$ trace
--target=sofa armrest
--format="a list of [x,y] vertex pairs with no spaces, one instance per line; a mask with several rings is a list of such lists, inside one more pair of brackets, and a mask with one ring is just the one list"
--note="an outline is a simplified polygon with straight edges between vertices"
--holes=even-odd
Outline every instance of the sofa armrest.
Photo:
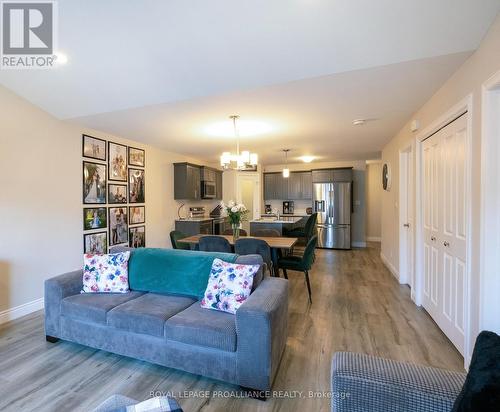
[[390,360],[363,354],[343,352],[339,352],[334,355],[332,363],[332,412],[374,412],[401,411],[424,412],[446,412],[451,411],[454,402],[460,391],[465,380],[465,374]]
[[59,335],[59,329],[61,309],[61,303],[64,298],[74,295],[79,294],[83,287],[83,271],[82,269],[71,272],[55,277],[46,280],[44,284],[45,327],[45,332],[47,336],[58,337]]
[[236,313],[237,349],[238,377],[240,385],[248,388],[260,390],[270,390],[279,363],[286,344],[288,323],[288,281],[283,279],[266,277]]

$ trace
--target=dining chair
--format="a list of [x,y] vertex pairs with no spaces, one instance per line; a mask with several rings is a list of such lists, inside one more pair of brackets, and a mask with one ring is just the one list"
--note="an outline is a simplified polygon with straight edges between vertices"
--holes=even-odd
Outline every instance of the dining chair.
[[[223,235],[233,235],[233,230],[231,229],[226,229],[225,231],[224,229]],[[247,236],[247,234],[246,230],[242,229],[240,229],[239,232],[240,236]]]
[[318,214],[314,213],[310,215],[305,224],[304,227],[300,227],[287,231],[284,234],[285,237],[289,237],[304,238],[307,243],[314,234],[314,230],[317,222],[317,218]]
[[268,268],[271,275],[275,274],[272,261],[271,250],[268,244],[264,240],[251,238],[239,238],[235,243],[235,253],[239,255],[244,255],[257,254],[261,256],[266,264]]
[[207,252],[217,252],[232,253],[231,245],[228,240],[224,238],[219,236],[214,236],[209,235],[203,236],[199,239],[199,250]]
[[187,237],[188,236],[183,233],[179,231],[175,230],[170,232],[170,238],[173,249],[191,250],[191,248],[189,244],[179,241],[182,239]]
[[258,229],[254,231],[253,236],[258,237],[281,237],[281,232],[275,229]]
[[304,273],[309,297],[309,302],[312,303],[310,280],[309,279],[309,271],[312,267],[315,248],[317,244],[317,236],[315,235],[309,239],[304,251],[303,256],[295,256],[291,255],[283,257],[278,260],[278,276],[279,274],[279,269],[283,269],[284,278],[288,279],[287,270],[299,271]]

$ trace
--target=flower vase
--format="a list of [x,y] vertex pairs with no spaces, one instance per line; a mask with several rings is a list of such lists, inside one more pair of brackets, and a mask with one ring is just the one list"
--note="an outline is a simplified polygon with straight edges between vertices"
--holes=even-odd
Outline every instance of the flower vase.
[[238,239],[240,235],[240,225],[238,224],[232,224],[233,238],[235,242]]

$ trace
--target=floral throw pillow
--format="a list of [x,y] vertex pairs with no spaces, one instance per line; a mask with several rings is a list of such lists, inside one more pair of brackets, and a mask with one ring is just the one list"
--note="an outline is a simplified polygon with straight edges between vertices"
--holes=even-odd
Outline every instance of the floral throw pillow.
[[82,293],[125,293],[129,291],[128,274],[128,263],[130,252],[128,251],[123,253],[96,255],[88,254],[84,254],[83,285]]
[[206,291],[201,302],[201,307],[235,314],[237,310],[247,299],[251,292],[254,276],[258,271],[261,265],[246,265],[230,263],[224,261],[220,259],[214,259]]

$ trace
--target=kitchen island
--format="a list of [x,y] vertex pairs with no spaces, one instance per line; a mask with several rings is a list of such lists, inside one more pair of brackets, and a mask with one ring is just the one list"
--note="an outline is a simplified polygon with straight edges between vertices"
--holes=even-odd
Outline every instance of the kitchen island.
[[256,230],[265,229],[273,229],[277,231],[283,236],[284,231],[288,231],[298,227],[304,226],[307,217],[295,216],[282,216],[278,218],[276,217],[263,217],[256,219],[250,221],[250,235],[254,236]]

